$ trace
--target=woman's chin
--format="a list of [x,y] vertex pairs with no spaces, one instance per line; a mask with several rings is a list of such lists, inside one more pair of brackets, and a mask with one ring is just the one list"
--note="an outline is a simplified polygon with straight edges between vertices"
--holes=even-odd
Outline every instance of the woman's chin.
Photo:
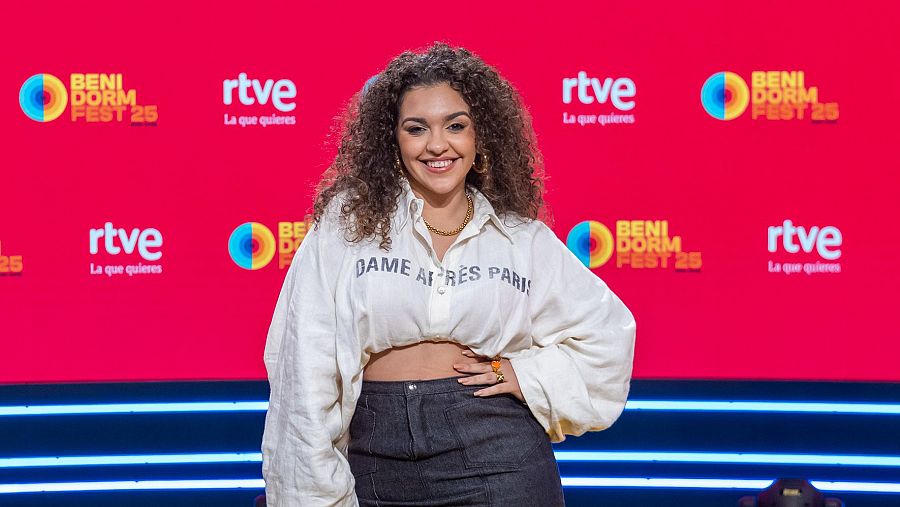
[[448,174],[439,176],[431,175],[422,175],[425,177],[416,177],[417,182],[413,186],[414,190],[433,195],[447,195],[452,193],[461,191],[464,187],[465,178]]

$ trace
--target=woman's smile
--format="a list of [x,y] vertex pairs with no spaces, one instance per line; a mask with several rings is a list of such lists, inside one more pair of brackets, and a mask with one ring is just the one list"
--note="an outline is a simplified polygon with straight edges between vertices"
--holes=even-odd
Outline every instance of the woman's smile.
[[422,161],[428,171],[432,173],[439,174],[447,172],[453,169],[458,158],[442,158],[440,159],[426,160]]

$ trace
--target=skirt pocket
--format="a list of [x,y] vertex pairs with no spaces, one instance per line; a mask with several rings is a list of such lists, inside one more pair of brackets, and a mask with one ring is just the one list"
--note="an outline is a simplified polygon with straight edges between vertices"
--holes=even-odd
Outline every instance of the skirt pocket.
[[498,395],[481,398],[475,398],[451,405],[444,410],[448,423],[464,454],[467,467],[488,467],[511,470],[518,470],[527,457],[540,445],[542,438],[548,438],[539,424],[532,416],[528,409],[510,395]]

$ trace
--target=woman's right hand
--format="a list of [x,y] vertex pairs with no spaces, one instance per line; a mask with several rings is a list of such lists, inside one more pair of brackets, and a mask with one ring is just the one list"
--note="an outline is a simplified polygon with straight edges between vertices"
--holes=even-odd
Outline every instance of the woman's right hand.
[[461,352],[464,356],[478,359],[478,362],[465,364],[461,363],[454,364],[454,369],[461,372],[474,374],[467,377],[460,378],[459,382],[464,385],[488,385],[489,387],[476,391],[473,395],[483,397],[509,393],[522,402],[525,402],[524,396],[521,390],[513,367],[507,359],[501,359],[499,370],[504,376],[503,382],[498,382],[498,377],[495,373],[491,364],[492,358],[478,355],[468,349]]

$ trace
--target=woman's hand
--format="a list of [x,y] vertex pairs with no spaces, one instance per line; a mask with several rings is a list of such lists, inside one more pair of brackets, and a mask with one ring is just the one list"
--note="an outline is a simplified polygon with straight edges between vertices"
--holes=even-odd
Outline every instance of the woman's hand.
[[476,391],[473,395],[480,396],[490,396],[505,393],[511,394],[520,401],[525,402],[514,370],[510,362],[506,359],[501,359],[500,371],[504,377],[504,381],[499,383],[491,365],[492,358],[477,355],[470,350],[465,350],[461,353],[467,357],[479,359],[479,363],[455,364],[453,366],[458,372],[470,373],[474,375],[458,379],[462,385],[490,385],[490,387]]

